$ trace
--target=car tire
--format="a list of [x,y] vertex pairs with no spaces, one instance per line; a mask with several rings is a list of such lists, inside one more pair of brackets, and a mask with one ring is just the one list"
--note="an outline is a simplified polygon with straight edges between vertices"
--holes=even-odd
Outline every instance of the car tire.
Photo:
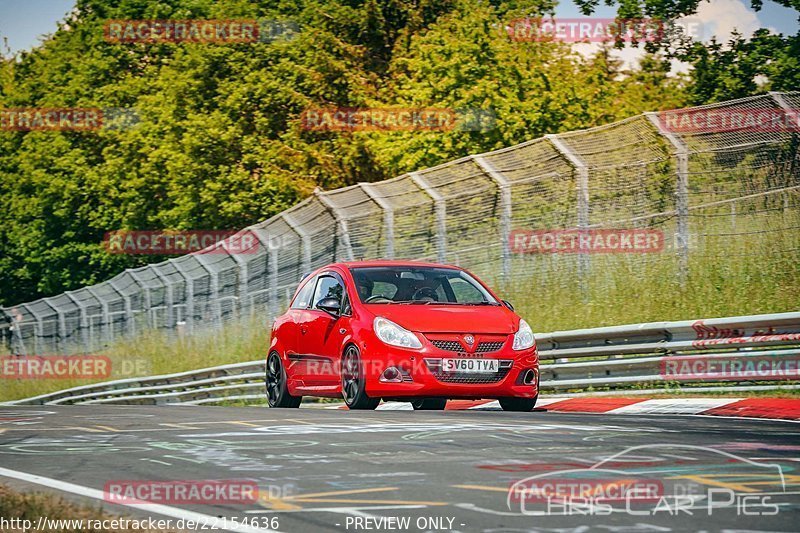
[[367,394],[365,388],[366,378],[363,365],[360,358],[360,353],[357,347],[351,344],[347,346],[342,357],[341,368],[342,395],[348,408],[352,410],[375,410],[381,400],[380,398],[370,398]]
[[265,378],[266,384],[268,405],[272,408],[298,408],[303,397],[293,396],[289,394],[287,383],[287,375],[280,357],[277,352],[273,352],[268,355]]
[[527,412],[532,411],[535,406],[538,399],[538,395],[532,398],[515,398],[517,397],[500,398],[499,403],[504,411]]
[[411,404],[414,410],[444,410],[448,399],[442,398],[417,398],[419,399],[412,400]]

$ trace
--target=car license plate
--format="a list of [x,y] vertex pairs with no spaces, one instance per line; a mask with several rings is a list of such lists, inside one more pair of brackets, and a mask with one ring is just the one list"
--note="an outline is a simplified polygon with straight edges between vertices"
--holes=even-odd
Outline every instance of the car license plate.
[[442,359],[442,370],[446,372],[483,373],[496,372],[499,370],[499,359]]

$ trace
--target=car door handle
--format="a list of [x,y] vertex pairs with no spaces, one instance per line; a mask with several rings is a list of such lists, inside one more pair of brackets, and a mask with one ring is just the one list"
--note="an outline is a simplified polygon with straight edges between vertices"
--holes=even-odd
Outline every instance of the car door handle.
[[308,330],[307,327],[303,326],[301,326],[300,329],[301,334],[306,334]]

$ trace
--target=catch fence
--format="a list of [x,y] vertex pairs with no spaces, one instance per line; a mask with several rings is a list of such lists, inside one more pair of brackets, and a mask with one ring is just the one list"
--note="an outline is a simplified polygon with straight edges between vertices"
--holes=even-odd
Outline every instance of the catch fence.
[[[672,112],[648,113],[592,129],[547,136],[515,146],[462,159],[376,183],[363,183],[327,192],[320,191],[271,219],[242,230],[256,236],[253,250],[229,254],[222,243],[208,250],[125,271],[106,282],[27,303],[0,308],[0,328],[13,354],[97,352],[120,338],[136,336],[146,329],[161,329],[186,334],[220,326],[231,320],[257,316],[265,323],[284,310],[301,275],[332,261],[377,258],[426,259],[463,266],[503,288],[517,282],[537,287],[575,284],[575,293],[586,299],[588,282],[622,285],[662,272],[665,278],[682,284],[703,261],[733,270],[746,259],[751,265],[776,258],[783,265],[800,264],[800,167],[797,111],[800,107],[800,92],[770,94]],[[630,253],[579,249],[568,253],[540,246],[554,241],[566,229],[586,235],[643,230],[660,236],[659,249]],[[754,122],[753,117],[776,115],[787,120],[779,126]]]

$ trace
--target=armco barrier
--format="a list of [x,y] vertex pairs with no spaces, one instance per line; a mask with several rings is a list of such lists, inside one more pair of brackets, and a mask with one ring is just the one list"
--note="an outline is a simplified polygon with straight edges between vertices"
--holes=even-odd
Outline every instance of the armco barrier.
[[[767,390],[780,388],[784,385],[765,385],[760,382],[783,383],[800,381],[800,312],[672,322],[659,322],[536,334],[541,362],[541,390],[546,391],[590,390],[595,388],[658,391],[675,384],[686,385],[689,390]],[[203,404],[234,400],[264,399],[265,361],[252,361],[166,375],[120,380],[79,387],[6,403],[10,405],[103,404]],[[672,367],[697,368],[698,363],[709,369],[715,361],[734,361],[742,368],[747,368],[747,363],[767,361],[782,369],[782,375],[769,374],[715,373],[679,375],[664,371]],[[708,383],[719,388],[697,387]]]

